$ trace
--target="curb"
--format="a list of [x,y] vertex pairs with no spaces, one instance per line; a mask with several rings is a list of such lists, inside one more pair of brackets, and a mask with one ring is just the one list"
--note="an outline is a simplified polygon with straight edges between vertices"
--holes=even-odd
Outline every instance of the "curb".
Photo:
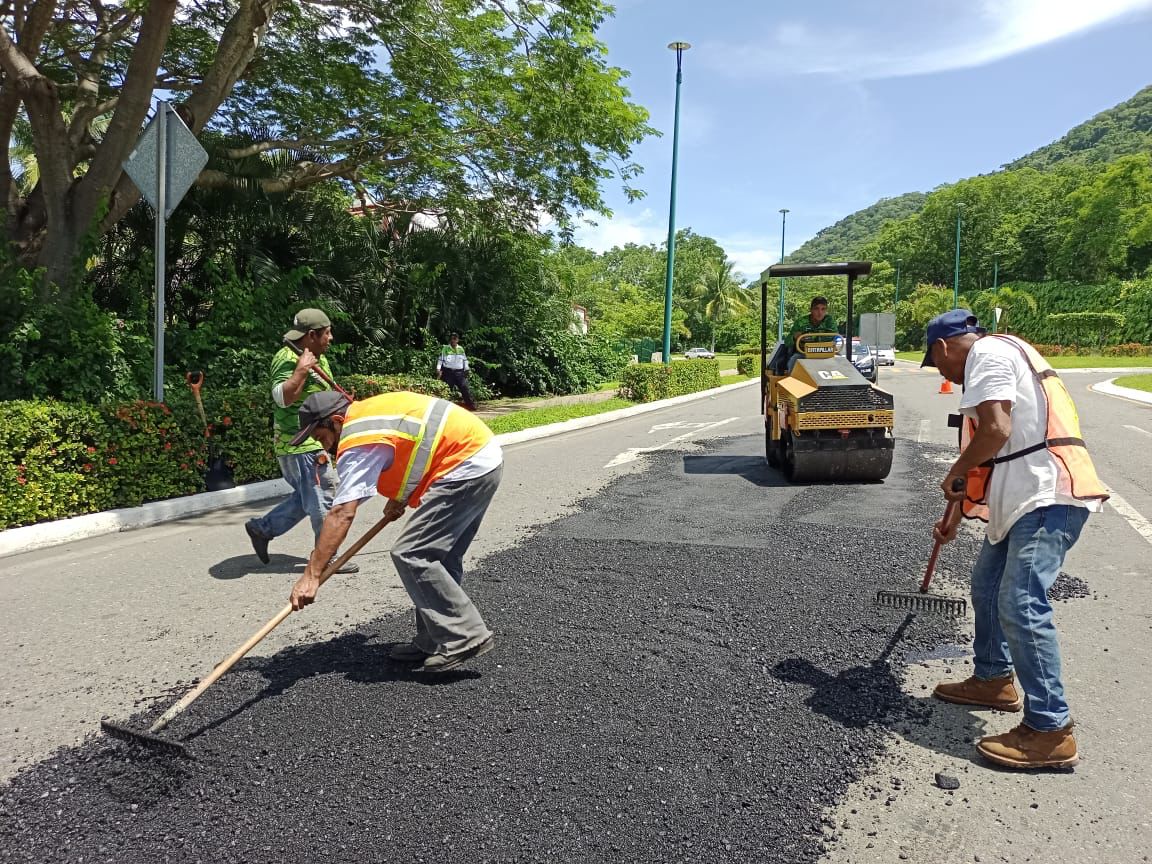
[[[13,528],[0,531],[0,558],[37,550],[93,537],[146,527],[198,514],[284,496],[291,490],[283,478],[242,485],[232,489],[198,494],[148,503],[139,507],[125,508]],[[731,390],[759,383],[759,379],[754,379],[664,400],[495,436],[498,443],[506,446],[563,434],[722,394]]]
[[1113,378],[1103,382],[1088,386],[1090,390],[1104,394],[1146,404],[1152,405],[1152,393],[1125,387],[1117,386],[1113,383],[1118,378]]

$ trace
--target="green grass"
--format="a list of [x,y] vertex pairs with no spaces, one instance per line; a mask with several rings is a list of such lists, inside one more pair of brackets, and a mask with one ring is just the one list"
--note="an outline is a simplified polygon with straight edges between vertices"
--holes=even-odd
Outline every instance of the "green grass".
[[1052,367],[1058,369],[1089,368],[1152,367],[1152,357],[1118,357],[1094,355],[1092,356],[1060,356],[1046,358]]
[[[734,354],[730,354],[716,353],[716,359],[719,363],[719,368],[721,371],[728,370],[732,370],[736,369],[738,355]],[[681,355],[673,355],[673,361],[679,360],[683,361],[688,359]]]
[[1141,375],[1134,375],[1117,378],[1114,382],[1116,386],[1132,388],[1152,393],[1152,374],[1145,374]]
[[[1119,357],[1096,355],[1088,356],[1059,356],[1046,358],[1052,367],[1058,369],[1093,368],[1152,367],[1152,357]],[[923,359],[923,352],[898,352],[896,358],[918,362]]]
[[513,432],[582,417],[595,415],[631,406],[638,404],[625,399],[613,398],[601,402],[576,404],[523,410],[484,420],[495,434]]

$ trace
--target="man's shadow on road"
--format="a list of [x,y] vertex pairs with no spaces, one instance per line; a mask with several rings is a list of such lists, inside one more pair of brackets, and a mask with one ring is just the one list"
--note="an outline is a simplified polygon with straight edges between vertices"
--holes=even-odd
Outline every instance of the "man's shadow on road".
[[209,567],[209,574],[214,578],[220,580],[232,580],[255,574],[269,573],[274,574],[301,574],[308,560],[298,556],[272,553],[268,564],[261,563],[255,555],[250,553],[228,558]]
[[181,736],[182,740],[191,741],[227,723],[263,701],[283,694],[300,681],[316,676],[337,674],[351,682],[368,685],[407,682],[435,686],[450,685],[461,681],[479,679],[483,675],[473,668],[459,668],[440,673],[413,672],[414,663],[400,663],[390,659],[387,653],[400,642],[379,642],[362,632],[351,632],[326,641],[287,647],[268,658],[245,658],[228,673],[257,672],[266,682],[254,694],[225,714]]
[[812,710],[848,728],[880,727],[900,734],[903,738],[924,748],[962,760],[988,766],[977,754],[973,745],[976,739],[990,733],[986,717],[967,706],[943,703],[928,696],[919,699],[904,692],[888,661],[889,657],[914,617],[909,613],[894,634],[882,654],[868,665],[852,667],[833,675],[820,669],[805,658],[788,658],[773,666],[770,673],[780,681],[808,685],[813,690],[805,702]]

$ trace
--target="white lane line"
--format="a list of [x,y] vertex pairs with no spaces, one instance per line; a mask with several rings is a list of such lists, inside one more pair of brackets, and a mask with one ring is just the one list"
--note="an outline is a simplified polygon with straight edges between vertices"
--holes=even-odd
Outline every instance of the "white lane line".
[[708,424],[672,438],[660,445],[641,448],[631,448],[619,454],[603,467],[610,468],[635,461],[640,455],[658,451],[678,441],[691,437],[707,430],[721,426],[739,419],[738,417],[732,417],[724,420]]
[[1152,437],[1152,432],[1149,431],[1137,426],[1132,425],[1124,424],[1124,428],[1143,434],[1147,436]]
[[1146,519],[1119,494],[1110,490],[1110,497],[1107,503],[1130,524],[1130,526],[1150,544],[1152,544],[1152,522]]
[[926,418],[921,420],[917,437],[917,443],[923,443],[927,438],[930,432],[931,423],[930,419]]

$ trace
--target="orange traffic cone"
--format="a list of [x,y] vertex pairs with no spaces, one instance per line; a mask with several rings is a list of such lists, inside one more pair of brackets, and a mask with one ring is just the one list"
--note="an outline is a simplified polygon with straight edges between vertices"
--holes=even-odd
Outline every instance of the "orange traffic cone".
[[950,394],[953,392],[951,382],[947,379],[943,377],[938,393],[941,394]]

